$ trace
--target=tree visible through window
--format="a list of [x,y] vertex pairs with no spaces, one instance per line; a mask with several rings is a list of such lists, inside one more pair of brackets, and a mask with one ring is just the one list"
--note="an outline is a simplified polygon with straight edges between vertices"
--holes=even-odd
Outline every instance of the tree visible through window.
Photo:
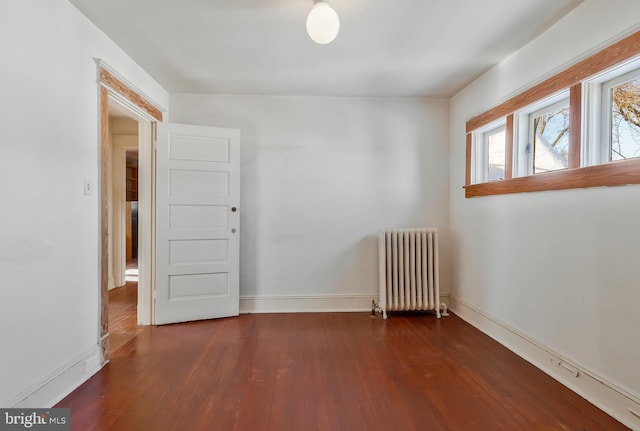
[[637,157],[640,157],[640,77],[621,84],[612,88],[611,119],[610,154],[610,160],[614,161]]
[[465,198],[501,194],[607,186],[621,186],[640,183],[640,30],[503,102],[497,106],[470,119],[466,124],[467,159],[465,181]]
[[541,113],[539,112],[532,114],[533,130],[533,173],[538,173],[568,168],[569,146],[569,107],[567,105],[558,107],[556,106],[545,112]]

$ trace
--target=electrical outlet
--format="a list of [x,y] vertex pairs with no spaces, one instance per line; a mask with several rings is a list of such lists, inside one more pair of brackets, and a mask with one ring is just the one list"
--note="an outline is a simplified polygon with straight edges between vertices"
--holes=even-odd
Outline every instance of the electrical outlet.
[[84,182],[84,195],[88,196],[96,194],[95,193],[95,184],[89,179],[85,179]]

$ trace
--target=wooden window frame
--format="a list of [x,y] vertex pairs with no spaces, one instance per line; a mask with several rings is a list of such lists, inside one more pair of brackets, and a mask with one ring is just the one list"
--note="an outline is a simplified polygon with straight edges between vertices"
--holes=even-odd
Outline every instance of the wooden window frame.
[[[632,184],[640,184],[640,158],[613,162],[592,166],[580,167],[582,144],[582,82],[614,66],[640,54],[640,31],[637,31],[542,82],[495,107],[469,120],[466,124],[466,153],[465,198],[503,194],[608,186],[618,186]],[[564,170],[513,178],[513,120],[515,112],[567,88],[570,94],[570,121],[569,168]],[[506,153],[508,162],[505,167],[505,179],[487,183],[471,184],[472,132],[502,118],[506,118],[507,126]]]

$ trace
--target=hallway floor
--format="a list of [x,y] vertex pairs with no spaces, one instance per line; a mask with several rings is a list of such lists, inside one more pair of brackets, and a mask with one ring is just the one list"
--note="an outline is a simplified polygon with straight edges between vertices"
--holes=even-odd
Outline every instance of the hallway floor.
[[110,349],[112,354],[145,329],[137,325],[137,295],[138,285],[137,281],[127,281],[125,285],[120,287],[115,288],[109,291],[109,331]]

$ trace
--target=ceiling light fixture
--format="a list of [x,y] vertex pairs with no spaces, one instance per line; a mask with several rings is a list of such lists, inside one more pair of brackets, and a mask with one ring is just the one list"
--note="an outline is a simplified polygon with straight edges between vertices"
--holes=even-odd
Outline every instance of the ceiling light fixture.
[[319,44],[327,44],[334,40],[339,31],[340,25],[340,21],[338,16],[334,9],[329,4],[331,0],[315,0],[315,4],[309,13],[306,22],[306,26],[309,37],[315,42]]

